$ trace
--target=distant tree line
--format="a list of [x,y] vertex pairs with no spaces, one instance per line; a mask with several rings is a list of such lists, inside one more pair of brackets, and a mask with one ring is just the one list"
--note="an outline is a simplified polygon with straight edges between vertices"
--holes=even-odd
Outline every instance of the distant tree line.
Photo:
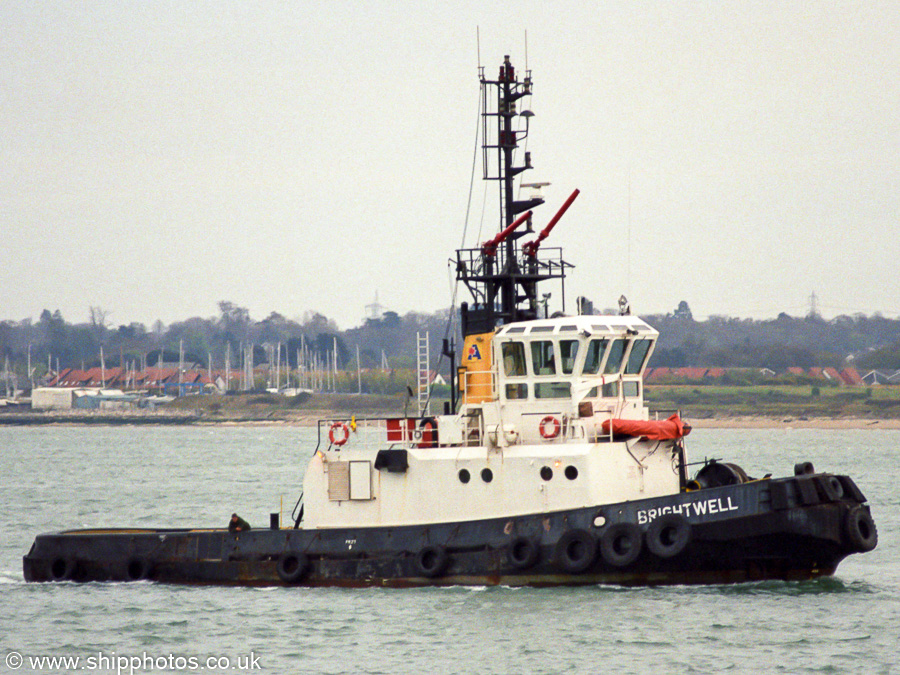
[[777,372],[790,367],[839,367],[853,365],[861,369],[884,368],[900,369],[900,319],[889,319],[879,314],[868,316],[862,314],[842,315],[826,321],[817,315],[794,317],[782,312],[775,319],[763,320],[744,319],[713,315],[702,321],[694,320],[688,304],[683,300],[671,314],[643,316],[661,335],[652,360],[651,366],[684,367],[688,366],[769,368]]
[[[210,318],[194,317],[166,326],[159,320],[150,328],[139,322],[114,326],[107,321],[109,313],[97,307],[90,307],[88,322],[69,324],[58,311],[43,310],[38,320],[0,321],[0,373],[6,362],[22,383],[28,380],[27,367],[30,359],[33,380],[39,381],[48,374],[67,368],[89,368],[99,366],[102,347],[105,367],[116,367],[122,363],[155,366],[158,362],[177,363],[183,350],[185,362],[206,367],[223,368],[228,354],[233,368],[240,366],[242,350],[252,346],[254,365],[270,363],[279,344],[282,364],[295,369],[299,358],[324,364],[336,357],[338,369],[356,369],[357,346],[362,368],[414,368],[416,364],[416,331],[431,333],[431,362],[436,364],[450,311],[428,314],[410,313],[402,317],[392,311],[348,331],[340,331],[333,320],[318,312],[308,312],[298,319],[289,319],[274,311],[263,320],[254,320],[247,309],[227,301],[218,304],[219,314]],[[443,371],[449,374],[449,365],[444,363]]]
[[[102,346],[107,367],[125,362],[152,364],[177,361],[181,344],[187,361],[206,367],[223,368],[226,354],[230,354],[233,368],[239,365],[242,348],[253,345],[255,365],[271,362],[274,345],[281,344],[281,363],[295,368],[300,348],[323,363],[336,352],[339,369],[356,369],[357,348],[362,369],[380,368],[386,362],[390,368],[409,369],[416,367],[416,332],[429,332],[432,368],[438,364],[442,338],[450,336],[460,345],[457,320],[448,334],[449,308],[431,314],[411,312],[401,316],[392,311],[341,332],[333,320],[318,312],[308,312],[298,319],[289,319],[275,312],[261,320],[254,320],[247,309],[225,300],[218,304],[219,315],[207,318],[195,317],[166,326],[158,320],[149,328],[140,322],[112,326],[104,309],[91,306],[87,323],[68,323],[58,311],[43,310],[37,320],[0,321],[0,369],[7,362],[22,384],[28,380],[27,367],[30,352],[33,379],[39,381],[50,371],[68,367],[87,368],[99,365]],[[771,321],[712,316],[702,322],[694,319],[687,301],[682,301],[671,314],[642,316],[661,336],[650,365],[671,367],[704,366],[769,368],[778,372],[790,367],[857,365],[858,369],[885,368],[900,369],[900,320],[876,315],[839,316],[827,321],[817,316],[793,317],[783,313]],[[451,367],[447,359],[442,359],[438,370],[447,378]]]

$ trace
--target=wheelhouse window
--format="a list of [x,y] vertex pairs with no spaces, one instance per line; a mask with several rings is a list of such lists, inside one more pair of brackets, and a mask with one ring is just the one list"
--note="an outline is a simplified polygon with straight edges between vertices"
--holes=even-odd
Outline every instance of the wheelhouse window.
[[601,394],[603,398],[613,398],[618,397],[618,381],[614,381],[616,382],[607,383],[602,386],[602,390]]
[[625,368],[625,374],[639,374],[642,369],[652,342],[650,339],[637,339],[632,342],[632,347]]
[[640,393],[640,387],[639,382],[635,381],[623,381],[622,385],[623,389],[623,394],[625,398],[635,398],[639,397]]
[[627,345],[627,341],[623,339],[617,339],[612,342],[604,370],[604,374],[612,374],[617,373],[621,370],[622,361],[625,351]]
[[579,342],[575,340],[561,340],[559,344],[560,357],[563,374],[573,374],[575,360],[578,354]]
[[532,341],[531,346],[533,371],[535,375],[555,375],[556,371],[554,351],[554,346],[552,341],[540,340],[542,341]]
[[528,399],[528,385],[525,383],[507,383],[505,389],[505,393],[506,399]]
[[571,383],[567,382],[539,382],[535,384],[535,398],[540,399],[558,399],[571,398]]
[[585,374],[597,374],[605,352],[609,342],[607,339],[594,339],[589,342],[587,349],[584,366],[582,372]]
[[526,376],[526,358],[524,344],[520,342],[507,342],[502,344],[502,353],[505,375],[509,377]]

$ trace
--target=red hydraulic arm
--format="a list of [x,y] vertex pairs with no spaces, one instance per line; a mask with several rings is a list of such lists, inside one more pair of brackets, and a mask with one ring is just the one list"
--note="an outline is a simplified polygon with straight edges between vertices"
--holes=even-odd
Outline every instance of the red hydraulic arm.
[[492,256],[496,255],[497,248],[516,228],[524,222],[532,215],[532,211],[529,210],[518,218],[510,225],[492,239],[482,244],[482,250],[485,255]]
[[580,190],[576,189],[569,197],[544,229],[540,233],[537,239],[531,242],[523,244],[523,252],[532,257],[536,255],[542,241],[547,238],[554,227],[570,206],[575,199],[579,195]]

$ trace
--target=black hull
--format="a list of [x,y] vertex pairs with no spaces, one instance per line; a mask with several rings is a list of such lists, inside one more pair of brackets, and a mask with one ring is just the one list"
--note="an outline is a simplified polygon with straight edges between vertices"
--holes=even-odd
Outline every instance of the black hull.
[[640,585],[731,583],[772,579],[801,580],[831,575],[845,556],[873,549],[878,537],[863,495],[849,477],[819,474],[713,488],[650,499],[549,513],[476,521],[398,527],[258,530],[232,534],[226,530],[84,530],[39,535],[23,563],[26,581],[127,581],[150,580],[166,583],[256,586],[382,586],[481,585],[540,586],[599,584]]

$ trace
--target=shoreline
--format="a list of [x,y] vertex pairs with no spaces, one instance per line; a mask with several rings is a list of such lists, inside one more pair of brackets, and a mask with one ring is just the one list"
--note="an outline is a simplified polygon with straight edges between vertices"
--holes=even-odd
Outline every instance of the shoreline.
[[782,429],[786,430],[797,429],[851,429],[858,430],[881,429],[900,429],[900,419],[886,418],[873,419],[867,418],[777,418],[756,416],[704,418],[684,418],[694,429]]
[[[0,414],[0,426],[108,426],[131,425],[178,426],[291,426],[314,429],[320,419],[349,419],[353,412],[320,410],[315,412],[278,417],[234,417],[187,414],[178,415],[166,414],[147,414],[137,415],[125,413],[83,414],[13,413]],[[695,417],[685,415],[683,419],[694,429],[851,429],[855,430],[900,429],[900,418],[848,418],[745,416]],[[387,414],[386,417],[401,416]]]

